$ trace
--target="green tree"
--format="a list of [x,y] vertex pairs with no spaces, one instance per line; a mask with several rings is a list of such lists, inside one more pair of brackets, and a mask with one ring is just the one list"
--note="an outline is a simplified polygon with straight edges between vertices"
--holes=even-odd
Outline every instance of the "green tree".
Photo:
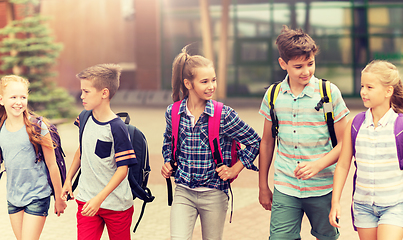
[[50,118],[69,118],[76,115],[75,108],[75,100],[64,88],[58,87],[52,79],[57,74],[51,70],[64,46],[60,43],[55,43],[50,30],[45,24],[48,18],[39,15],[38,0],[10,0],[8,4],[21,4],[25,5],[24,18],[9,22],[8,25],[0,30],[0,34],[4,37],[0,43],[1,63],[1,70],[27,78],[30,82],[30,87],[29,106],[38,114]]

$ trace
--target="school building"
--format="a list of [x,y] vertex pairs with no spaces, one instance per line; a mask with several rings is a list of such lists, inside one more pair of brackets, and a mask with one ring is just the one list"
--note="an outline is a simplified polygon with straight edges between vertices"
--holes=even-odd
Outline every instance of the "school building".
[[304,30],[318,43],[320,52],[316,59],[316,76],[334,82],[341,90],[345,97],[358,97],[360,88],[360,71],[371,59],[386,59],[397,65],[403,73],[403,2],[399,0],[341,0],[337,1],[299,0],[48,0],[40,2],[40,13],[53,17],[48,24],[54,33],[56,41],[65,44],[55,69],[60,73],[56,79],[60,85],[65,87],[72,93],[79,92],[79,83],[74,76],[83,69],[94,64],[109,62],[119,63],[124,67],[121,90],[156,91],[170,90],[172,61],[184,46],[189,45],[190,54],[201,54],[214,60],[219,84],[216,98],[223,99],[234,96],[261,97],[270,83],[284,78],[285,72],[279,67],[277,47],[274,42],[283,25]]

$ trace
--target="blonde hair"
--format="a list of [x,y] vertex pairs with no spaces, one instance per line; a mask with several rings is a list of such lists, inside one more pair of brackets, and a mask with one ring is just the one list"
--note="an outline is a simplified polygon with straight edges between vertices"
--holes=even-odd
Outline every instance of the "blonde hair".
[[389,62],[382,60],[373,60],[363,69],[361,73],[368,73],[376,75],[380,81],[382,85],[387,87],[392,85],[393,89],[393,94],[391,97],[391,106],[394,111],[398,113],[403,113],[403,87],[399,72],[395,65]]
[[[41,145],[48,147],[53,148],[53,144],[49,144],[48,142],[43,141],[42,135],[36,130],[35,126],[40,128],[42,127],[37,125],[37,124],[30,121],[30,117],[38,117],[31,110],[29,113],[27,108],[23,113],[24,125],[25,123],[27,133],[30,141],[33,145],[36,153],[38,153],[39,147]],[[0,95],[4,95],[4,92],[10,82],[16,82],[21,83],[26,86],[28,93],[29,86],[30,84],[28,80],[22,77],[15,75],[8,75],[0,78]],[[7,118],[7,114],[4,106],[2,104],[0,107],[0,126],[2,126],[4,122]],[[49,127],[49,122],[44,118],[43,121]]]
[[198,55],[194,55],[192,56],[187,53],[187,47],[190,45],[186,45],[176,57],[173,62],[172,69],[172,98],[174,102],[181,100],[188,96],[188,90],[184,84],[184,79],[187,79],[192,82],[196,74],[196,68],[213,67],[213,62],[205,57]]
[[92,81],[93,86],[98,92],[106,87],[109,91],[109,100],[114,96],[118,89],[120,84],[120,77],[122,69],[119,65],[115,64],[99,64],[85,69],[76,75],[77,78],[81,80],[88,80]]

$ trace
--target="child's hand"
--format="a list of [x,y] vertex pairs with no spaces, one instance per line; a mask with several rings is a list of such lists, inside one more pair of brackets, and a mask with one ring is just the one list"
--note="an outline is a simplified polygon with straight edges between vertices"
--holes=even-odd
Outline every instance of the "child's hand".
[[95,216],[95,215],[98,211],[103,200],[96,196],[85,203],[82,209],[82,213],[81,211],[82,216],[86,216],[90,217]]
[[272,205],[273,196],[272,191],[268,188],[263,190],[261,189],[259,189],[259,201],[263,208],[271,211]]
[[229,167],[225,165],[220,166],[222,167],[216,168],[216,171],[221,179],[225,181],[229,179],[232,179],[236,177],[236,176],[240,173],[236,171],[231,167]]
[[[63,201],[66,201],[72,199],[74,199],[74,195],[73,194],[71,181],[66,180],[63,186],[62,191],[62,195],[60,196]],[[68,196],[70,196],[70,198],[68,199]]]
[[331,225],[335,227],[340,228],[339,222],[340,216],[340,206],[337,202],[337,204],[333,204],[332,202],[332,207],[329,214],[329,221]]
[[[164,178],[168,178],[172,175],[173,169],[170,163],[171,162],[167,162],[162,166],[161,173]],[[177,164],[175,161],[175,166],[177,166]]]
[[320,170],[315,163],[316,162],[299,162],[297,166],[294,171],[295,177],[297,177],[299,179],[306,180],[316,175],[319,171]]
[[56,215],[57,214],[58,217],[63,213],[67,206],[66,202],[61,198],[59,197],[55,197],[54,211]]

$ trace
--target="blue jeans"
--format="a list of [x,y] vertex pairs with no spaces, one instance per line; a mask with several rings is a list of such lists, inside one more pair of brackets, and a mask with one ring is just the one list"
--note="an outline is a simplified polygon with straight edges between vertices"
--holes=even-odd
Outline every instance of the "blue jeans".
[[192,239],[193,231],[197,217],[200,215],[202,234],[203,239],[216,240],[221,240],[222,238],[225,220],[228,207],[228,196],[222,191],[215,189],[204,191],[197,191],[186,188],[178,184],[175,191],[174,200],[171,209],[171,240],[179,240]]
[[50,205],[50,196],[47,197],[42,199],[38,199],[34,200],[29,204],[25,206],[21,207],[17,207],[13,205],[9,202],[7,200],[8,206],[8,214],[14,214],[23,210],[25,211],[25,213],[37,216],[45,216],[45,218],[48,214],[48,210]]
[[401,203],[391,206],[384,207],[375,205],[362,204],[354,202],[354,225],[358,228],[376,228],[380,224],[394,225],[396,226],[403,227],[403,203]]

